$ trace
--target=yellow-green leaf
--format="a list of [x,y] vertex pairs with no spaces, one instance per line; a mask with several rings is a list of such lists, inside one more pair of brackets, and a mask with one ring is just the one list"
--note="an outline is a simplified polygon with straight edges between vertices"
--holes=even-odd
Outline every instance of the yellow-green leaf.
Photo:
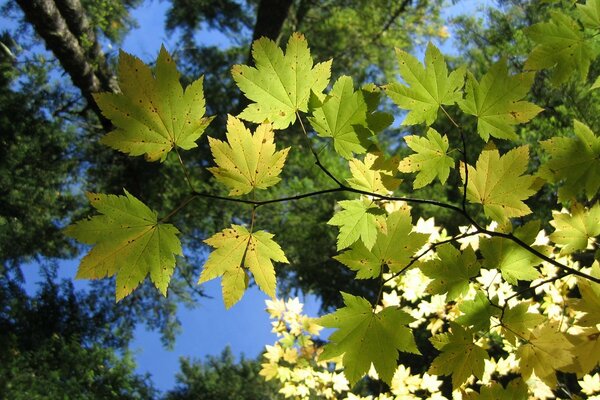
[[375,243],[377,236],[377,219],[381,217],[384,212],[371,201],[366,199],[362,200],[351,200],[339,201],[338,203],[343,209],[337,212],[327,223],[331,225],[339,226],[340,230],[337,241],[337,249],[340,250],[350,246],[360,238],[368,250],[371,249]]
[[120,196],[90,193],[87,196],[91,204],[101,214],[78,222],[66,228],[65,233],[83,243],[95,245],[82,260],[76,277],[80,279],[99,279],[116,275],[116,300],[121,300],[133,291],[148,275],[160,292],[165,296],[175,265],[175,255],[182,255],[181,245],[177,236],[179,232],[173,225],[160,223],[155,212],[125,190],[125,196]]
[[543,149],[551,155],[550,160],[543,164],[539,172],[542,177],[552,182],[561,184],[558,190],[558,196],[560,201],[570,200],[584,193],[589,201],[600,191],[600,137],[584,124],[575,119],[574,124],[575,138],[567,137],[555,137],[541,142]]
[[489,358],[486,351],[473,342],[473,335],[470,330],[466,330],[454,322],[450,322],[451,332],[447,334],[443,339],[448,342],[441,346],[441,353],[433,361],[429,369],[429,374],[442,375],[452,375],[452,385],[454,389],[459,388],[470,376],[474,375],[481,380],[484,370],[484,361]]
[[493,65],[479,83],[472,74],[467,73],[466,94],[465,99],[459,102],[459,106],[465,113],[476,116],[478,121],[477,128],[479,135],[487,142],[490,136],[502,139],[516,140],[517,136],[514,129],[514,125],[527,122],[543,110],[535,104],[522,100],[527,94],[535,77],[535,73],[523,73],[509,76],[506,61],[503,59]]
[[411,330],[405,326],[413,321],[412,317],[398,307],[387,307],[375,314],[370,303],[364,298],[342,293],[343,298],[346,306],[320,318],[315,322],[320,326],[338,329],[330,335],[328,343],[319,357],[321,361],[343,356],[344,374],[352,385],[368,372],[372,363],[382,380],[390,384],[397,366],[398,351],[419,354]]
[[418,172],[413,184],[413,188],[416,189],[423,187],[432,182],[437,177],[443,185],[449,176],[450,169],[454,167],[454,159],[446,154],[449,147],[447,135],[441,136],[434,128],[429,128],[426,138],[414,135],[405,136],[404,139],[409,147],[417,153],[404,158],[399,165],[400,172]]
[[395,190],[402,181],[393,177],[398,166],[398,162],[396,158],[385,160],[382,153],[376,153],[370,152],[365,155],[364,160],[353,159],[349,161],[352,178],[347,179],[348,184],[354,188],[365,191],[378,194],[387,195]]
[[565,14],[556,11],[551,13],[551,21],[539,23],[525,29],[525,33],[537,44],[530,54],[524,66],[526,70],[553,69],[551,79],[556,85],[565,82],[577,72],[581,80],[586,80],[590,64],[596,55],[592,45],[585,38],[583,32],[576,21]]
[[586,210],[581,204],[576,203],[569,214],[565,213],[553,212],[553,220],[549,222],[556,230],[548,237],[561,249],[560,254],[565,255],[570,254],[577,250],[583,250],[587,248],[590,239],[600,235],[600,203],[596,203],[592,208]]
[[263,231],[254,232],[250,233],[245,227],[233,224],[231,228],[227,228],[205,240],[205,243],[216,249],[211,252],[204,266],[198,283],[202,283],[222,276],[222,289],[225,306],[229,308],[239,301],[247,288],[248,280],[246,269],[250,271],[260,289],[271,297],[275,298],[276,282],[275,272],[272,261],[287,263],[289,262],[278,244],[272,240],[273,235]]
[[230,195],[237,196],[248,193],[254,189],[265,189],[277,183],[281,180],[279,176],[283,167],[289,148],[275,152],[274,133],[271,124],[260,124],[253,135],[240,120],[229,115],[227,125],[227,142],[209,137],[210,148],[218,167],[208,168],[217,180],[230,188]]
[[378,231],[376,241],[371,251],[360,242],[355,243],[351,249],[333,258],[341,262],[353,270],[357,271],[356,279],[374,278],[380,275],[382,266],[387,266],[391,272],[397,272],[408,265],[413,255],[428,242],[429,234],[414,232],[410,212],[406,209],[402,209],[389,214],[385,221],[386,232]]
[[[522,216],[532,213],[530,209],[523,201],[535,193],[532,187],[535,181],[535,177],[528,175],[523,175],[527,168],[529,154],[527,146],[521,146],[510,151],[502,156],[493,148],[484,149],[480,155],[475,168],[468,165],[468,175],[467,198],[470,202],[483,204],[485,215],[500,222],[509,218]],[[460,166],[460,171],[463,183],[466,179],[464,166]]]
[[289,39],[285,53],[271,40],[264,37],[254,42],[252,48],[252,53],[255,63],[255,67],[244,65],[234,65],[231,70],[233,78],[246,97],[254,102],[247,106],[238,117],[256,123],[269,122],[273,124],[274,129],[284,129],[296,121],[296,111],[307,112],[309,98],[311,91],[320,94],[328,85],[330,76],[331,60],[314,66],[307,43],[303,35],[294,32]]
[[390,97],[401,109],[410,110],[402,124],[409,125],[424,123],[431,125],[436,119],[439,108],[443,105],[452,105],[462,98],[461,89],[464,83],[464,68],[448,73],[447,65],[442,54],[433,44],[429,43],[425,55],[424,66],[413,56],[402,50],[396,48],[396,53],[399,63],[400,75],[407,85],[394,82],[383,87]]
[[533,373],[551,387],[555,387],[556,383],[556,370],[560,370],[568,366],[572,363],[574,355],[573,350],[573,344],[569,341],[564,333],[558,330],[557,324],[549,322],[545,324],[537,327],[531,332],[528,342],[521,345],[517,350],[516,355],[519,360],[519,365],[523,379],[527,380]]
[[179,73],[172,58],[165,48],[161,47],[154,74],[149,67],[137,58],[121,51],[119,56],[118,75],[121,93],[94,93],[94,99],[105,117],[109,119],[115,127],[113,131],[101,138],[101,142],[109,146],[132,156],[143,155],[150,161],[164,161],[169,151],[176,147],[187,150],[196,147],[196,142],[212,119],[204,117],[205,103],[203,92],[203,78],[198,79],[188,86],[184,91],[179,81]]

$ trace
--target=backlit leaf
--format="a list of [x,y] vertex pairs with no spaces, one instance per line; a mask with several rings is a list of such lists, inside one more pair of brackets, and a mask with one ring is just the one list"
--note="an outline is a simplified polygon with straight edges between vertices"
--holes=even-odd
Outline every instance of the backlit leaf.
[[382,153],[374,153],[370,152],[365,155],[364,160],[353,159],[349,161],[352,178],[347,179],[348,184],[354,188],[372,193],[387,195],[398,187],[402,180],[393,178],[398,166],[398,162],[396,158],[385,160]]
[[410,213],[407,209],[401,209],[390,214],[385,221],[386,232],[378,231],[376,242],[370,251],[360,242],[355,243],[350,249],[334,258],[346,265],[353,270],[357,271],[357,279],[374,278],[379,276],[382,266],[387,266],[391,272],[397,272],[408,265],[413,255],[427,242],[429,235],[413,231]]
[[470,279],[478,275],[480,270],[480,265],[473,249],[469,246],[461,252],[452,245],[448,243],[442,245],[437,248],[436,253],[438,258],[424,263],[421,267],[421,271],[428,277],[432,279],[426,290],[431,294],[440,294],[447,293],[447,300],[451,301],[464,294],[468,291]]
[[553,212],[553,220],[549,223],[556,229],[549,237],[557,246],[561,248],[560,255],[570,254],[577,250],[583,250],[587,248],[590,239],[600,235],[600,203],[596,203],[591,209],[587,210],[581,205],[576,203],[569,214],[565,213]]
[[447,65],[442,54],[433,44],[429,43],[425,55],[424,66],[413,56],[402,50],[396,48],[396,53],[399,63],[400,75],[406,84],[394,82],[386,85],[384,89],[389,96],[401,109],[410,110],[402,124],[409,125],[424,123],[431,125],[436,119],[439,108],[443,105],[452,105],[462,98],[461,89],[464,83],[464,68],[448,73]]
[[566,81],[577,72],[581,80],[586,80],[591,61],[595,56],[595,52],[589,42],[585,40],[583,33],[576,21],[561,12],[551,12],[551,21],[536,24],[525,29],[526,34],[537,44],[530,54],[525,64],[525,69],[530,70],[553,69],[551,79],[556,85]]
[[490,136],[497,138],[515,140],[517,136],[514,130],[514,125],[527,122],[543,110],[535,104],[522,100],[527,94],[535,77],[535,73],[523,73],[509,76],[506,60],[501,60],[492,66],[479,83],[472,74],[467,73],[466,94],[465,99],[459,102],[459,106],[465,113],[476,116],[478,120],[477,129],[483,140],[487,142]]
[[339,201],[338,203],[343,209],[337,212],[327,223],[331,225],[339,226],[340,230],[337,241],[337,249],[340,250],[348,247],[358,240],[361,239],[367,249],[371,249],[375,243],[377,236],[377,218],[382,216],[383,211],[371,201],[366,199],[351,200]]
[[575,119],[574,126],[575,138],[565,137],[555,137],[541,142],[543,149],[550,154],[551,159],[544,164],[539,172],[541,176],[553,182],[561,183],[558,191],[559,201],[570,200],[584,193],[589,201],[600,191],[600,137],[595,134],[584,124]]
[[229,195],[237,196],[248,193],[255,189],[265,189],[279,182],[281,173],[289,148],[275,152],[274,133],[271,124],[261,124],[252,135],[241,121],[234,117],[229,116],[227,124],[227,143],[209,136],[209,142],[213,156],[218,167],[208,168],[217,180],[227,185],[231,189]]
[[163,46],[161,47],[154,74],[149,67],[137,58],[121,51],[119,57],[118,74],[121,93],[95,93],[94,99],[105,117],[117,128],[100,139],[102,143],[132,156],[144,154],[149,161],[165,160],[168,152],[176,147],[187,150],[196,147],[196,142],[212,119],[204,117],[205,103],[203,92],[203,79],[201,78],[189,85],[184,91],[179,81],[179,73],[172,58]]
[[447,155],[449,145],[447,135],[441,136],[434,128],[429,128],[426,138],[414,135],[405,136],[404,139],[409,147],[417,153],[404,158],[399,165],[400,172],[418,172],[413,184],[413,188],[416,189],[423,187],[430,183],[437,177],[443,185],[449,176],[450,169],[454,167],[454,162],[453,158]]
[[[509,283],[515,285],[521,280],[526,280],[530,281],[539,278],[540,274],[535,267],[543,261],[527,250],[517,244],[511,240],[499,237],[484,238],[480,242],[480,250],[484,258],[483,265],[487,268],[500,270],[504,279]],[[536,221],[532,221],[527,224],[515,230],[514,235],[523,241],[528,245],[532,244],[535,238],[528,237],[527,232],[533,225],[535,232],[539,232],[539,223]]]
[[90,193],[87,196],[92,206],[101,214],[86,220],[79,221],[65,230],[66,234],[86,244],[95,245],[81,261],[76,277],[80,279],[99,279],[116,275],[116,300],[119,301],[131,293],[148,275],[160,292],[165,296],[175,265],[175,255],[182,255],[182,248],[177,236],[179,232],[173,225],[160,223],[157,214],[125,190],[125,196],[120,196]]
[[441,347],[441,353],[433,361],[428,372],[435,375],[452,375],[452,385],[455,390],[466,382],[469,377],[474,375],[481,380],[484,370],[484,361],[489,358],[486,351],[473,342],[473,335],[470,330],[466,330],[454,322],[450,322],[451,332],[446,335],[447,343]]
[[[497,149],[484,149],[480,155],[475,168],[468,164],[468,175],[467,198],[470,202],[483,204],[485,215],[497,221],[503,221],[508,218],[528,215],[531,211],[523,201],[535,193],[532,187],[536,179],[529,175],[523,175],[527,168],[529,154],[527,146],[521,146],[510,151],[501,157]],[[460,171],[463,182],[466,178],[464,166],[460,166]]]
[[390,384],[397,366],[398,351],[419,354],[411,330],[405,326],[413,321],[412,317],[397,307],[387,307],[378,313],[374,312],[370,303],[364,298],[342,293],[345,305],[331,314],[325,315],[317,320],[317,324],[329,328],[337,329],[328,337],[329,343],[325,345],[324,350],[318,358],[323,361],[343,355],[344,374],[352,385],[368,372],[372,363],[382,380]]
[[576,4],[578,14],[580,20],[586,28],[595,29],[600,29],[600,0],[587,0],[585,4]]
[[243,295],[248,284],[247,269],[251,272],[260,289],[271,297],[275,298],[276,281],[274,267],[272,261],[287,263],[289,262],[278,244],[272,240],[273,235],[263,231],[254,232],[250,233],[245,227],[233,224],[231,228],[227,228],[205,240],[205,243],[214,248],[203,267],[198,283],[202,283],[222,276],[222,286],[223,296],[226,308],[229,308],[240,300]]
[[566,367],[572,363],[573,359],[573,345],[567,338],[564,333],[557,330],[557,324],[551,323],[547,323],[537,327],[531,332],[528,342],[521,345],[517,350],[516,354],[519,359],[519,365],[523,379],[527,380],[531,376],[532,372],[549,386],[553,388],[556,384],[556,378],[555,371]]
[[247,106],[239,116],[245,120],[257,123],[269,122],[273,124],[274,129],[285,129],[296,121],[296,111],[307,112],[309,98],[311,91],[320,94],[328,85],[330,74],[331,60],[314,66],[307,43],[303,35],[294,32],[288,41],[285,54],[272,40],[264,37],[254,41],[251,52],[255,62],[255,67],[244,65],[234,65],[231,70],[233,78],[246,97],[254,102]]

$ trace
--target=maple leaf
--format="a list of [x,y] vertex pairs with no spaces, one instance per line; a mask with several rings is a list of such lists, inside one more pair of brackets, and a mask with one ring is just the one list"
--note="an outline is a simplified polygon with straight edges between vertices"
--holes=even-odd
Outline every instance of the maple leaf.
[[222,289],[225,306],[229,308],[239,301],[247,288],[248,280],[246,269],[250,271],[260,289],[272,298],[275,298],[276,280],[273,262],[289,263],[279,245],[272,239],[273,235],[264,231],[250,232],[244,227],[239,225],[232,225],[231,228],[227,228],[207,239],[203,242],[216,249],[210,253],[197,283],[203,283],[222,276]]
[[480,290],[478,290],[473,300],[464,301],[459,305],[459,309],[463,314],[455,319],[456,322],[464,326],[472,327],[476,331],[482,331],[487,332],[490,327],[490,318],[499,316],[501,310],[497,307],[493,306],[485,293]]
[[472,392],[462,396],[463,400],[503,400],[526,399],[528,398],[528,386],[522,379],[518,378],[512,380],[505,389],[499,382],[493,382],[488,386],[481,386],[480,393]]
[[553,182],[562,183],[558,190],[559,202],[571,199],[582,193],[586,194],[589,201],[600,191],[600,138],[584,124],[575,119],[574,128],[575,138],[561,137],[555,137],[541,142],[542,148],[550,154],[551,159],[541,166],[539,175]]
[[[520,146],[501,156],[495,148],[484,149],[480,155],[475,167],[467,166],[468,172],[467,199],[472,202],[482,204],[484,208],[485,215],[497,221],[503,221],[508,218],[528,215],[531,211],[523,201],[535,193],[532,187],[536,179],[529,175],[521,175],[526,171],[528,160],[528,146]],[[461,166],[460,171],[463,183],[466,179],[464,166]]]
[[337,241],[337,247],[338,251],[350,246],[360,238],[363,242],[367,249],[371,249],[375,243],[377,235],[377,220],[384,212],[371,201],[367,199],[358,199],[356,200],[346,200],[337,202],[344,209],[337,212],[327,223],[331,225],[339,226],[340,230]]
[[536,327],[542,324],[547,320],[542,314],[528,312],[529,306],[529,302],[521,302],[513,307],[506,308],[501,321],[504,335],[510,340],[514,342],[518,339],[522,339],[527,340],[530,335],[530,331]]
[[[484,360],[489,359],[487,352],[473,342],[473,335],[470,330],[466,330],[454,322],[450,322],[451,332],[445,335],[443,341],[439,343],[441,353],[433,361],[428,372],[435,375],[452,375],[452,385],[454,390],[460,387],[472,374],[481,380],[484,370]],[[432,339],[435,341],[435,335]]]
[[227,185],[231,189],[229,195],[237,196],[248,193],[255,189],[265,189],[277,183],[281,180],[279,176],[285,162],[289,148],[275,152],[274,133],[271,124],[260,124],[254,134],[249,131],[240,120],[232,116],[228,116],[227,127],[227,142],[209,137],[210,148],[218,167],[208,168],[218,181]]
[[426,138],[414,135],[405,136],[404,139],[409,147],[417,153],[404,158],[400,163],[398,169],[402,172],[418,172],[413,184],[413,188],[416,189],[423,187],[430,183],[437,177],[443,185],[449,176],[450,169],[454,167],[454,159],[446,154],[449,147],[447,135],[441,136],[434,128],[429,128]]
[[448,75],[447,65],[442,54],[433,44],[429,43],[427,48],[423,67],[415,57],[397,48],[396,53],[399,63],[400,75],[407,85],[394,82],[385,86],[384,90],[399,107],[410,111],[402,123],[404,125],[411,125],[423,123],[430,125],[436,120],[439,108],[443,105],[452,105],[462,98],[461,89],[464,83],[465,68],[454,71]]
[[352,187],[361,190],[372,193],[387,195],[395,190],[402,181],[393,177],[399,163],[395,157],[385,161],[383,153],[378,153],[368,152],[365,156],[363,161],[357,159],[353,159],[349,161],[352,178],[347,179],[348,184]]
[[532,372],[545,383],[551,387],[556,387],[556,378],[555,371],[569,366],[573,361],[573,345],[567,338],[565,334],[557,330],[557,324],[548,322],[535,328],[531,333],[527,343],[522,344],[516,351],[516,355],[519,359],[519,365],[523,379],[527,379],[531,376]]
[[521,100],[527,95],[536,73],[523,73],[509,76],[506,61],[503,59],[493,65],[479,83],[471,73],[467,73],[466,94],[465,99],[457,103],[463,112],[477,117],[478,121],[477,127],[478,133],[484,141],[488,141],[490,136],[502,139],[516,140],[517,136],[513,127],[518,124],[527,122],[537,115],[543,109],[532,103]]
[[[573,308],[578,311],[585,313],[578,321],[578,324],[582,326],[594,326],[600,323],[600,313],[597,311],[600,310],[600,284],[595,283],[583,278],[578,278],[578,282],[577,284],[581,295],[581,299],[577,299],[573,301]],[[591,276],[598,278],[600,278],[600,264],[596,260],[592,266]]]
[[411,330],[405,326],[414,320],[411,316],[397,307],[387,307],[378,313],[374,312],[370,303],[366,299],[341,292],[346,306],[320,318],[315,322],[320,326],[338,329],[328,337],[329,343],[325,345],[324,350],[318,358],[322,361],[343,356],[344,374],[352,386],[368,371],[372,363],[383,382],[390,384],[397,366],[398,351],[419,354]]
[[182,249],[177,235],[179,231],[173,225],[160,223],[155,212],[125,190],[125,196],[86,193],[91,205],[102,214],[78,222],[66,228],[65,234],[83,243],[95,245],[81,261],[76,278],[81,279],[99,279],[116,275],[116,300],[119,301],[131,293],[148,275],[160,292],[165,296],[175,265],[175,255],[182,255]]
[[103,115],[117,128],[100,139],[102,143],[120,151],[135,156],[145,154],[148,161],[165,160],[168,152],[176,147],[187,150],[198,146],[194,143],[202,134],[212,119],[204,117],[205,103],[203,92],[203,78],[198,79],[188,86],[184,91],[179,81],[179,73],[172,58],[162,45],[157,61],[154,75],[149,67],[137,58],[122,51],[119,56],[118,75],[121,93],[95,93],[94,98]]
[[436,253],[438,258],[427,262],[421,265],[421,271],[428,277],[432,279],[426,290],[431,294],[440,294],[447,293],[447,300],[451,301],[464,294],[468,291],[470,279],[478,275],[480,270],[480,266],[474,251],[470,245],[461,252],[449,243],[441,245],[437,248]]
[[526,35],[537,43],[526,62],[524,68],[530,70],[553,69],[551,79],[553,83],[559,84],[564,82],[577,71],[582,80],[586,79],[591,61],[596,55],[591,45],[584,37],[578,23],[565,14],[558,12],[551,12],[551,21],[539,23],[525,29]]
[[553,220],[549,223],[556,229],[549,237],[557,246],[561,248],[560,255],[565,255],[570,254],[577,250],[587,249],[589,240],[594,237],[600,235],[600,203],[596,203],[591,209],[587,210],[580,204],[576,203],[569,214],[565,213],[553,212]]
[[[538,257],[509,239],[498,237],[491,237],[480,240],[480,250],[484,258],[484,266],[490,269],[500,269],[502,276],[508,283],[515,285],[521,280],[533,280],[539,278],[541,273],[534,267],[542,262]],[[540,227],[539,221],[530,221],[530,222],[516,229],[514,235],[533,248],[538,249],[538,246],[531,246]]]
[[568,338],[573,345],[573,354],[574,352],[573,364],[565,368],[566,372],[571,372],[575,373],[580,377],[591,372],[600,362],[600,330],[595,326],[581,329],[577,335],[569,335]]
[[394,118],[386,118],[387,113],[374,113],[374,109],[378,103],[377,99],[373,102],[367,101],[365,91],[361,90],[354,91],[352,78],[343,75],[336,82],[331,91],[320,106],[314,108],[312,117],[308,118],[311,124],[318,134],[323,137],[329,137],[333,139],[334,148],[338,154],[347,159],[351,159],[354,153],[363,155],[373,143],[369,139],[375,134],[386,127],[392,122]]
[[336,259],[353,270],[357,271],[356,279],[374,278],[380,275],[382,266],[387,266],[391,272],[397,272],[408,265],[414,253],[427,243],[429,234],[414,232],[409,210],[401,209],[388,215],[385,221],[386,232],[378,231],[374,247],[370,250],[361,242],[357,242],[346,252],[334,257]]
[[585,4],[576,4],[577,10],[578,15],[580,20],[585,27],[591,29],[600,29],[600,1],[596,0],[587,0]]
[[273,41],[265,37],[256,40],[252,46],[252,53],[255,63],[255,67],[244,65],[234,65],[231,71],[233,78],[246,97],[254,102],[246,107],[238,117],[245,120],[258,123],[267,121],[273,124],[274,129],[284,129],[295,122],[297,111],[307,112],[310,93],[321,94],[328,84],[330,75],[331,60],[313,66],[313,61],[305,37],[298,33],[293,33],[288,40],[285,54]]

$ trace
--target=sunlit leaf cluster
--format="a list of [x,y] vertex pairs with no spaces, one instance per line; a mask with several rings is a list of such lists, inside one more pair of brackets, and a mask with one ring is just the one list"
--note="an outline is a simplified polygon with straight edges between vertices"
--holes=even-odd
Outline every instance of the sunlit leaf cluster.
[[[253,65],[233,65],[231,75],[249,102],[238,116],[228,116],[227,131],[207,139],[213,158],[199,162],[229,194],[225,196],[196,189],[178,152],[196,146],[211,119],[205,115],[201,78],[183,90],[172,58],[163,47],[153,70],[125,52],[119,59],[120,94],[97,94],[98,105],[115,127],[101,142],[132,156],[145,155],[148,161],[177,159],[190,190],[189,196],[162,218],[132,195],[89,194],[91,204],[100,214],[69,226],[67,234],[93,247],[83,260],[77,276],[92,279],[116,275],[117,301],[130,293],[148,276],[164,295],[182,249],[177,228],[167,221],[196,199],[236,203],[246,210],[221,231],[204,233],[207,255],[198,283],[220,278],[225,307],[236,305],[252,282],[274,300],[277,292],[276,263],[286,268],[285,243],[277,243],[274,235],[264,230],[256,216],[270,204],[296,201],[335,192],[345,197],[330,206],[333,214],[327,223],[337,234],[337,260],[363,280],[375,280],[381,290],[371,299],[341,292],[344,306],[313,321],[301,315],[298,303],[275,300],[268,305],[282,339],[267,351],[263,376],[280,381],[284,396],[296,398],[356,396],[348,391],[367,374],[389,385],[389,398],[443,398],[438,382],[445,382],[456,399],[550,397],[560,389],[561,379],[579,380],[583,394],[595,395],[600,357],[600,272],[598,238],[600,231],[600,140],[592,125],[573,119],[571,133],[541,142],[543,158],[533,159],[534,152],[520,140],[520,128],[545,110],[528,100],[530,88],[539,74],[550,74],[556,86],[575,80],[597,87],[587,80],[591,62],[595,59],[600,31],[600,0],[590,0],[570,10],[553,10],[549,21],[530,26],[524,33],[533,43],[521,72],[502,57],[481,73],[450,64],[436,46],[429,43],[423,61],[397,48],[398,75],[387,84],[356,87],[349,75],[330,81],[331,61],[314,61],[304,35],[292,33],[284,49],[265,37],[252,44]],[[315,170],[329,178],[331,185],[306,193],[291,192],[284,197],[270,197],[268,188],[281,183],[288,153],[303,149],[314,158]],[[459,230],[436,226],[432,219],[417,218],[414,204],[423,204],[450,212],[465,223]],[[324,150],[338,155],[348,170],[344,177],[336,177],[319,159]],[[460,194],[450,201],[419,197],[419,189],[437,185]],[[392,147],[383,147],[377,136],[390,126],[411,127]],[[434,356],[421,371],[412,371],[402,361],[416,358],[427,349]],[[555,212],[537,220],[532,217],[532,199],[548,203]],[[333,330],[325,345],[318,349],[312,338],[319,325]],[[397,106],[401,121],[382,109],[385,95]],[[295,148],[281,146],[281,136],[301,135]],[[412,183],[413,193],[399,189],[402,180]],[[482,150],[475,153],[467,143],[478,143]]]

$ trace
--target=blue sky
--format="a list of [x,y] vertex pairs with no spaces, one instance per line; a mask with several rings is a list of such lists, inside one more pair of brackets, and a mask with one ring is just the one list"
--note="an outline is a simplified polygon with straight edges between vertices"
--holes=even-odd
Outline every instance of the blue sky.
[[[179,358],[183,356],[199,358],[203,358],[208,355],[219,355],[225,346],[230,346],[235,354],[253,358],[260,354],[266,344],[271,344],[277,339],[270,331],[270,322],[267,314],[264,310],[266,296],[255,287],[249,289],[241,301],[229,310],[225,310],[221,297],[219,279],[205,284],[204,289],[214,299],[203,299],[198,307],[191,310],[181,307],[177,314],[182,324],[182,333],[178,336],[174,349],[170,351],[163,348],[157,333],[145,331],[142,327],[137,330],[132,346],[138,365],[138,372],[151,374],[154,383],[159,390],[166,390],[175,386],[175,375],[179,368]],[[134,12],[134,16],[140,26],[128,34],[122,45],[123,49],[146,60],[154,60],[162,42],[169,49],[176,48],[177,35],[169,36],[164,32],[164,20],[168,2],[150,1]],[[470,10],[475,10],[492,1],[465,0],[455,6],[447,8],[444,15],[451,16]],[[27,289],[31,293],[35,288],[40,276],[38,266],[32,265],[24,268]],[[227,46],[227,40],[223,35],[213,32],[202,32],[200,36],[205,44]],[[76,260],[62,263],[59,275],[67,279],[74,277],[77,264]],[[316,316],[319,306],[318,302],[313,296],[303,299],[306,314]],[[452,51],[451,41],[444,46],[444,50]],[[81,288],[86,286],[80,282],[77,287]],[[111,52],[117,49],[104,49]]]

